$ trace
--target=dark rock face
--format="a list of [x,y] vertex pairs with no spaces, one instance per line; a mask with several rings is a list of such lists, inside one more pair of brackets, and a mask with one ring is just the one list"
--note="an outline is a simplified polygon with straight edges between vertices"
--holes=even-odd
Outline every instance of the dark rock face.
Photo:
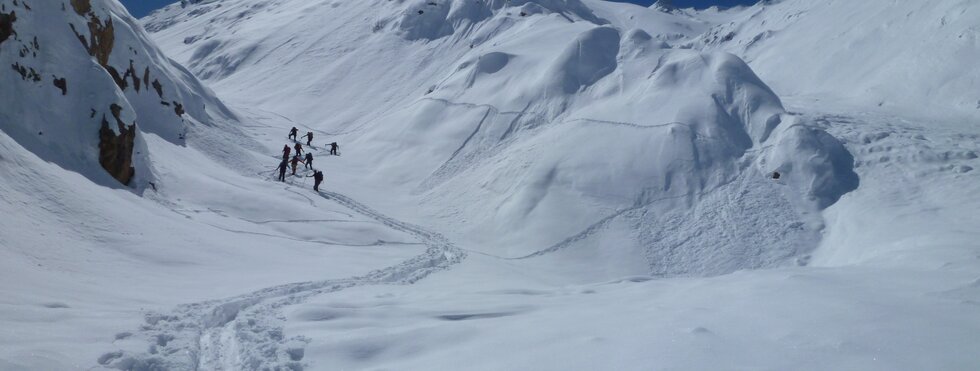
[[13,28],[13,24],[16,20],[16,13],[12,11],[8,14],[0,13],[0,44],[7,40],[10,36],[16,34]]
[[67,95],[67,80],[64,78],[54,78],[53,83],[53,85],[57,88],[61,90],[62,94],[63,95]]
[[102,167],[111,175],[123,184],[128,185],[136,173],[132,164],[136,133],[136,124],[126,126],[118,117],[121,108],[117,104],[111,107],[117,123],[119,135],[110,128],[110,123],[103,117],[102,124],[99,134],[100,140],[99,147],[100,151],[99,160]]

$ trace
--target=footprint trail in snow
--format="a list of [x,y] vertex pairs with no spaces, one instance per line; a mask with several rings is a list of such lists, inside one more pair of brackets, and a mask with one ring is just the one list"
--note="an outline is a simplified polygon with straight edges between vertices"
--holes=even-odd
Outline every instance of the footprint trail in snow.
[[[342,194],[323,191],[321,196],[394,229],[413,235],[428,247],[424,253],[396,265],[374,271],[362,276],[340,279],[294,283],[270,287],[235,297],[182,305],[169,314],[157,313],[147,314],[139,333],[151,344],[144,354],[130,354],[120,351],[105,353],[97,359],[99,365],[127,370],[184,370],[303,369],[304,346],[309,340],[301,337],[286,337],[283,331],[283,307],[300,303],[312,296],[339,291],[357,286],[387,284],[412,284],[435,272],[446,269],[462,261],[467,254],[440,234],[387,216]],[[132,334],[118,335],[117,339],[127,338]]]

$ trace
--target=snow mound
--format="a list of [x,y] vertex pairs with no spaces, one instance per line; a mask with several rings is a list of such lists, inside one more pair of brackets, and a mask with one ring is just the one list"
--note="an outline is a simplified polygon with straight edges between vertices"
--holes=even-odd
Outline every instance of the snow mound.
[[57,3],[32,3],[4,0],[0,2],[0,29],[10,29],[0,43],[0,64],[14,68],[0,75],[0,101],[4,101],[4,109],[0,111],[0,129],[28,150],[45,160],[82,174],[103,185],[116,186],[118,182],[142,189],[149,187],[154,177],[143,134],[156,135],[172,143],[182,145],[194,125],[212,125],[215,119],[226,120],[233,116],[222,103],[189,72],[164,56],[148,39],[138,24],[117,1],[93,0],[73,0],[70,5]]

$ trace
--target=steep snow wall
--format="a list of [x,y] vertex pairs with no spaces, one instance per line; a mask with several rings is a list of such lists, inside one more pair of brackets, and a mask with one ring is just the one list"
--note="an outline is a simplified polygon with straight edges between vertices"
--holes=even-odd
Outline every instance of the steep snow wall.
[[7,66],[0,75],[0,100],[5,104],[0,109],[0,129],[24,147],[46,160],[82,174],[103,185],[117,184],[107,174],[120,183],[143,189],[154,180],[147,150],[142,137],[146,133],[157,135],[174,144],[183,144],[190,125],[213,124],[214,118],[225,119],[232,117],[223,104],[190,73],[161,54],[126,10],[116,0],[76,0],[31,2],[0,0],[0,65]]
[[818,212],[858,185],[851,157],[834,138],[784,110],[777,96],[738,58],[730,54],[670,49],[670,43],[698,26],[685,17],[651,15],[658,25],[629,26],[630,16],[602,7],[603,18],[581,1],[377,1],[313,3],[295,0],[261,3],[222,0],[196,4],[173,5],[143,20],[161,45],[232,100],[287,115],[326,134],[342,135],[345,160],[363,164],[363,181],[415,193],[426,213],[443,221],[458,240],[487,253],[514,259],[553,258],[576,264],[587,254],[597,275],[647,274],[672,275],[711,274],[800,262],[817,243],[821,222]]

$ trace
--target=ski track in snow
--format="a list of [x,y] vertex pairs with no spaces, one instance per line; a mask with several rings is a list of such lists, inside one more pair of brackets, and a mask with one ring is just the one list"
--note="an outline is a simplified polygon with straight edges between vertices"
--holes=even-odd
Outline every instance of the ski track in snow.
[[99,365],[128,370],[197,370],[280,369],[303,370],[303,347],[310,340],[298,337],[288,338],[283,333],[284,316],[280,313],[283,307],[300,303],[313,296],[335,292],[357,286],[391,284],[412,284],[435,272],[446,269],[462,261],[467,254],[440,234],[387,216],[342,194],[322,191],[320,196],[337,203],[393,229],[413,235],[428,247],[424,253],[394,266],[373,271],[363,276],[340,279],[294,283],[270,287],[235,297],[182,305],[169,314],[148,313],[140,331],[151,344],[146,354],[127,354],[121,351],[108,352],[98,358]]

